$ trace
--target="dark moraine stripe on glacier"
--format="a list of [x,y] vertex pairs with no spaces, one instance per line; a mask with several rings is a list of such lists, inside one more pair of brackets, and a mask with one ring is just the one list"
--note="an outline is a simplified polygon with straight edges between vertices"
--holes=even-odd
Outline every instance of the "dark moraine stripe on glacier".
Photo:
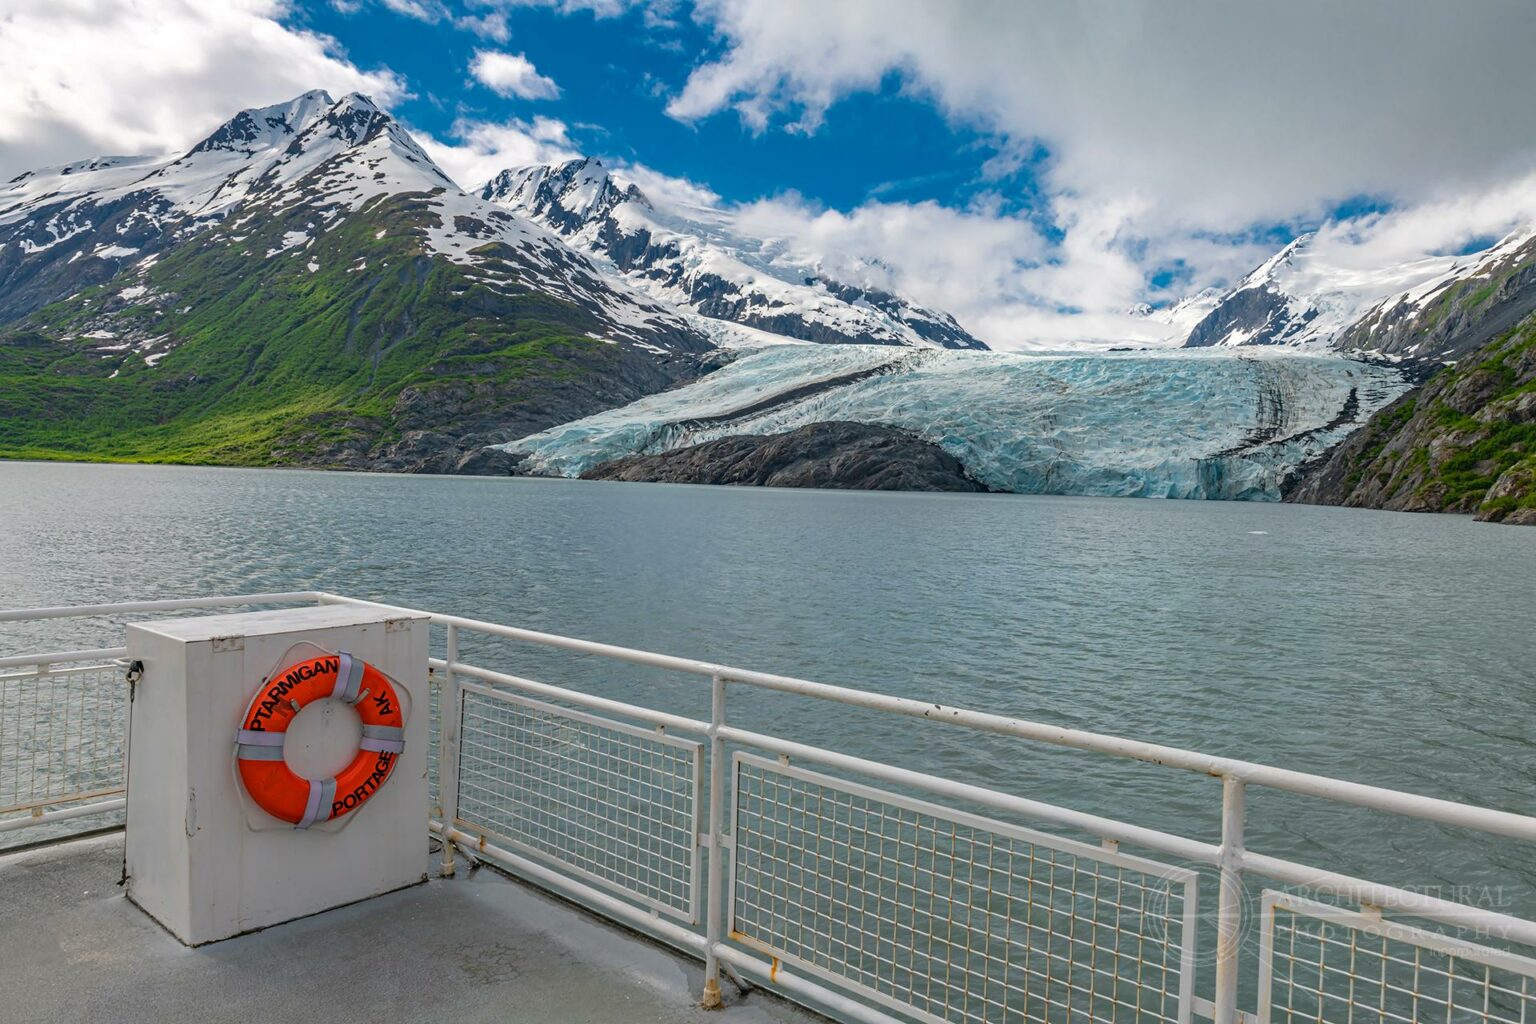
[[[816,380],[781,391],[752,403],[721,413],[675,420],[655,425],[646,444],[645,453],[681,450],[692,446],[699,432],[725,427],[771,413],[860,382],[891,374],[910,365],[915,356],[909,355],[895,358],[878,365]],[[918,490],[948,490],[953,488],[931,488],[919,487]],[[805,484],[788,484],[784,486],[816,486]],[[711,482],[705,480],[679,482]]]
[[724,425],[769,412],[832,390],[872,378],[889,374],[906,365],[909,360],[897,358],[881,365],[815,381],[781,392],[756,402],[725,413],[677,421],[665,426],[694,429]]

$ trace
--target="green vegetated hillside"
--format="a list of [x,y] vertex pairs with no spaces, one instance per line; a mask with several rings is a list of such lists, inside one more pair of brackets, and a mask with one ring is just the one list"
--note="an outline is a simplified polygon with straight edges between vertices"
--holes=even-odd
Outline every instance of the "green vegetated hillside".
[[506,440],[656,391],[690,370],[685,360],[656,358],[596,339],[603,327],[590,312],[543,291],[518,286],[520,253],[502,242],[487,242],[472,269],[426,251],[424,231],[438,220],[420,195],[382,195],[299,245],[283,247],[313,223],[308,211],[217,224],[116,275],[0,329],[0,457],[405,469],[447,471],[475,446]]
[[[1371,417],[1367,424],[1313,468],[1287,497],[1293,501],[1403,510],[1475,513],[1478,519],[1536,525],[1536,318],[1531,316]],[[1471,288],[1464,289],[1463,302],[1485,302],[1488,297]],[[1444,322],[1443,316],[1433,319],[1430,329]],[[1447,315],[1461,315],[1461,310],[1446,310]]]

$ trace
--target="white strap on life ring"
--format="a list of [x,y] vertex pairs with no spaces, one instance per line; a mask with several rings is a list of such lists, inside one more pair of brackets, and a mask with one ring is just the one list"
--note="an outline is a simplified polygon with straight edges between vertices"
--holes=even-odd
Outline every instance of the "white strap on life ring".
[[348,652],[339,652],[340,663],[331,697],[351,703],[356,703],[365,666],[361,659],[355,659]]
[[304,815],[294,828],[298,830],[306,830],[319,820],[324,820],[329,817],[329,812],[335,797],[337,783],[335,777],[322,780],[310,780],[308,796]]
[[237,732],[237,744],[236,755],[239,760],[283,760],[286,733],[242,729]]
[[405,729],[398,727],[363,725],[362,736],[358,749],[377,752],[403,753]]

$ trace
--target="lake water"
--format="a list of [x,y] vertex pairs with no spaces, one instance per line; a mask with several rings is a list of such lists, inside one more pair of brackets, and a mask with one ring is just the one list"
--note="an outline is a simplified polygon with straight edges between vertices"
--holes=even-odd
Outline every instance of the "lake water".
[[[438,478],[209,469],[0,463],[0,606],[16,607],[314,588],[1189,747],[1527,813],[1536,812],[1536,530],[1477,524],[1466,518],[1258,504],[982,495],[882,494],[704,488],[531,479]],[[1215,841],[1221,791],[1214,780],[746,691],[733,697],[733,718],[750,727]],[[1434,887],[1471,882],[1496,886],[1480,901],[1531,914],[1536,849],[1255,790],[1250,793],[1250,848],[1404,885]],[[465,655],[487,665],[686,713],[707,714],[707,684],[509,645],[467,641]],[[0,626],[3,653],[120,642],[120,632],[85,635],[56,623],[40,629]]]

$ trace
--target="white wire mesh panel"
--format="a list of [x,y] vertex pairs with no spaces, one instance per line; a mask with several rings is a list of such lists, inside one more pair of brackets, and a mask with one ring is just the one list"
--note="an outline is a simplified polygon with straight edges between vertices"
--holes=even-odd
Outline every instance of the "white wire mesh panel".
[[1479,1022],[1483,1024],[1525,1024],[1536,1021],[1536,960],[1353,911],[1271,891],[1264,896],[1259,1009],[1261,1021],[1384,1024],[1391,1022]]
[[46,671],[0,675],[0,818],[122,792],[127,689],[120,669],[114,666],[48,666]]
[[441,749],[442,727],[442,685],[435,672],[429,671],[428,684],[429,739],[428,754],[428,795],[433,817],[440,820],[442,816],[441,796],[439,781],[439,768]]
[[1191,1013],[1196,911],[1196,873],[1114,853],[741,753],[737,753],[731,938],[925,1021],[964,1022],[1188,1021]]
[[693,923],[698,920],[697,811],[700,801],[701,744],[476,685],[463,685],[458,822],[500,838],[512,848],[541,857],[586,880],[627,895],[652,908]]

